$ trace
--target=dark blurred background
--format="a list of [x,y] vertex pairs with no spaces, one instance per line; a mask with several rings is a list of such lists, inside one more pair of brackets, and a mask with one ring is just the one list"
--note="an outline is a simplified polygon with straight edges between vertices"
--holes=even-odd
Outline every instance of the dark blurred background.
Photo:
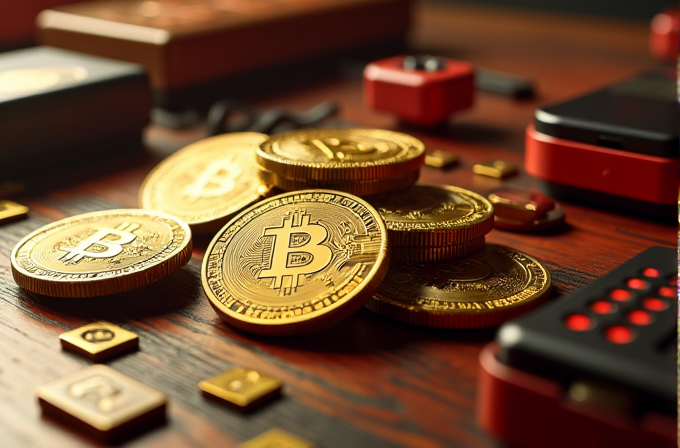
[[644,21],[649,21],[657,13],[667,8],[678,4],[678,2],[666,0],[466,0],[437,0],[442,2],[481,5],[486,4],[500,6],[526,8],[551,11],[560,11],[569,13],[626,18]]

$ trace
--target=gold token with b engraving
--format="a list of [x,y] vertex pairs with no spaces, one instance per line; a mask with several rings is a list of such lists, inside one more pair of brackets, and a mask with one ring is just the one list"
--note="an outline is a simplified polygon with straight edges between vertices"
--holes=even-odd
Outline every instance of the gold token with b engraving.
[[388,269],[388,250],[386,229],[378,213],[366,202],[350,194],[327,190],[308,190],[282,194],[265,200],[245,210],[231,221],[219,232],[206,251],[202,267],[202,283],[210,303],[222,319],[232,326],[254,333],[277,335],[308,332],[334,324],[361,308],[375,291]]
[[402,176],[420,169],[424,162],[425,148],[421,141],[411,136],[393,131],[374,129],[346,128],[348,129],[321,129],[294,131],[280,134],[271,137],[261,145],[257,152],[257,161],[262,168],[284,178],[294,180],[311,180],[341,182],[354,181],[374,181]]
[[122,292],[149,284],[178,269],[190,260],[192,248],[191,232],[187,224],[173,216],[154,210],[120,209],[82,214],[49,224],[24,237],[15,247],[11,254],[12,274],[18,286],[34,292],[57,297],[91,297]]
[[367,305],[369,309],[381,315],[412,324],[440,328],[477,328],[494,327],[535,307],[549,296],[551,281],[549,272],[535,258],[511,248],[488,243],[484,250],[470,257],[437,263],[393,263],[385,279]]
[[256,150],[268,137],[263,134],[248,132],[221,135],[201,140],[182,149],[161,162],[147,177],[141,187],[139,200],[141,208],[159,210],[174,215],[186,221],[195,233],[207,233],[217,231],[232,217],[242,209],[260,200],[270,188],[258,178],[259,168],[255,159]]
[[383,194],[366,198],[378,211],[383,218],[387,227],[390,243],[394,247],[406,247],[422,246],[433,247],[458,245],[482,238],[493,229],[493,206],[487,199],[476,193],[459,187],[420,183],[396,194]]

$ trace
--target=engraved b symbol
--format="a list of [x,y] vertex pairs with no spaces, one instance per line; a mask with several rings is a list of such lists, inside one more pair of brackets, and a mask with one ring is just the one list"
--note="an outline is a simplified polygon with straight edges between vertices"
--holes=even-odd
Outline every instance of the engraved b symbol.
[[224,196],[236,187],[236,181],[242,174],[242,168],[236,164],[230,159],[223,159],[211,164],[203,170],[193,183],[184,189],[183,194],[189,202],[194,202],[201,198],[212,198]]
[[322,244],[329,233],[323,225],[310,223],[310,215],[297,213],[290,217],[284,218],[282,226],[266,228],[263,235],[275,237],[271,258],[270,269],[265,269],[260,272],[258,279],[267,278],[274,278],[272,285],[273,290],[284,288],[283,293],[288,292],[288,288],[284,286],[284,280],[290,279],[290,290],[294,291],[298,287],[300,275],[305,275],[320,271],[329,265],[333,254],[330,248]]
[[[101,229],[88,238],[80,242],[77,246],[73,248],[65,247],[61,249],[69,253],[59,258],[65,262],[72,261],[76,264],[85,257],[100,258],[108,258],[113,257],[119,254],[123,251],[123,245],[128,244],[135,240],[136,234],[130,233],[138,228],[140,225],[124,223],[113,229]],[[114,235],[119,238],[113,241],[103,239]],[[105,251],[97,251],[91,250],[95,247],[104,247]]]

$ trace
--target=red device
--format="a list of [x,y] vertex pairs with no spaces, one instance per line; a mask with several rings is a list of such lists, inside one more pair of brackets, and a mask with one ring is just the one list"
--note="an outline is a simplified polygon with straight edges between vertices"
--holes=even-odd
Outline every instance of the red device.
[[559,184],[616,195],[651,203],[672,206],[676,203],[678,191],[678,173],[680,169],[680,159],[655,156],[613,149],[554,137],[537,132],[533,124],[526,129],[525,166],[527,173],[542,180]]
[[677,104],[675,71],[673,67],[660,66],[592,92],[560,103],[543,106],[536,110],[533,124],[526,130],[525,167],[527,173],[543,181],[546,189],[551,196],[631,213],[641,217],[674,220],[677,214],[678,176],[680,172],[680,161],[678,152],[679,126]]
[[610,272],[566,296],[504,324],[498,330],[495,342],[486,346],[480,354],[480,372],[478,417],[479,425],[512,447],[523,448],[671,448],[677,445],[677,248],[655,246],[647,249],[627,260]]
[[366,104],[373,109],[394,113],[405,121],[416,124],[430,126],[444,122],[451,114],[468,108],[473,105],[475,93],[474,68],[470,63],[432,56],[398,56],[372,62],[364,69],[364,95]]
[[656,15],[651,22],[650,45],[650,50],[653,56],[659,59],[664,60],[675,61],[678,55],[678,51],[680,46],[680,8],[676,7],[672,7]]
[[480,426],[512,446],[524,448],[569,448],[573,447],[588,448],[614,447],[621,448],[660,447],[673,448],[676,431],[676,419],[656,413],[648,414],[638,421],[625,413],[570,401],[565,397],[564,388],[556,381],[505,365],[497,359],[498,345],[491,343],[480,352],[480,375],[478,407],[478,419]]

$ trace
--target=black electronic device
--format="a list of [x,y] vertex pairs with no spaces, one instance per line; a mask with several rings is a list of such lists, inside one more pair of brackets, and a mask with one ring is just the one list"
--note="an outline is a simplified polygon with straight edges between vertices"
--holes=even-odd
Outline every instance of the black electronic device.
[[663,157],[678,157],[678,140],[680,133],[675,70],[671,67],[662,66],[642,73],[585,95],[556,104],[545,106],[536,110],[534,124],[536,131],[554,137],[609,148]]
[[545,106],[536,110],[534,123],[528,127],[526,135],[525,168],[529,174],[544,181],[547,191],[553,196],[634,213],[639,217],[651,217],[674,220],[680,168],[678,141],[680,137],[680,123],[676,90],[675,71],[672,67],[658,67],[591,93],[557,104]]
[[500,328],[495,342],[486,346],[480,355],[479,421],[482,427],[513,447],[532,448],[554,447],[623,448],[669,448],[676,446],[677,432],[677,253],[675,249],[656,246],[643,251],[592,283],[533,312],[506,323]]
[[78,167],[94,160],[108,156],[139,151],[142,147],[142,134],[149,121],[151,105],[151,91],[147,75],[141,66],[49,47],[34,47],[0,54],[0,178],[13,178],[34,175],[39,171]]
[[506,324],[499,330],[498,341],[500,348],[497,359],[508,366],[558,381],[566,387],[590,387],[594,390],[609,390],[626,397],[632,412],[637,414],[651,410],[671,415],[677,412],[676,388],[677,341],[677,253],[675,249],[657,246],[646,250],[625,262],[609,273],[555,303]]

